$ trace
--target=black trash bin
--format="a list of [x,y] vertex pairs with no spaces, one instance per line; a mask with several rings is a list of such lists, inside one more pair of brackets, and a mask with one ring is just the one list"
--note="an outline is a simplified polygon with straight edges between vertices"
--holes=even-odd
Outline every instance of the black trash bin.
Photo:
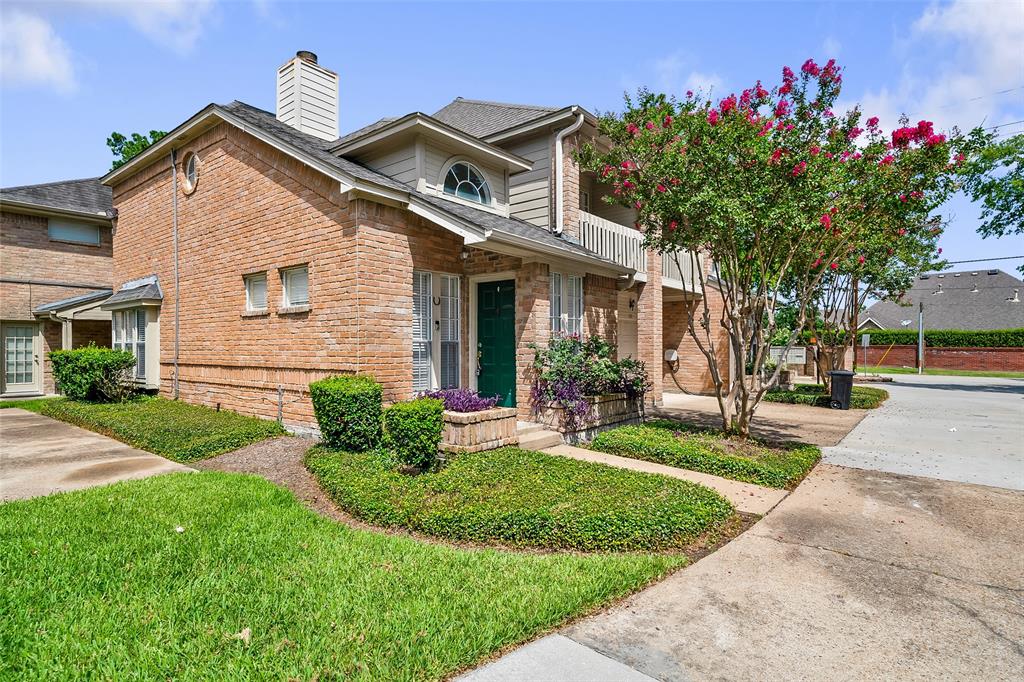
[[830,407],[835,409],[849,410],[851,401],[854,372],[846,370],[837,370],[829,372],[831,380],[831,390]]

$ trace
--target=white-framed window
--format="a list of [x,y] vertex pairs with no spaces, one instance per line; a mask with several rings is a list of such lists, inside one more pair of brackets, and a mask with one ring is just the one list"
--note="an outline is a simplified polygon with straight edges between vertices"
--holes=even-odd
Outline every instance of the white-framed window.
[[136,365],[133,374],[135,378],[142,379],[146,378],[146,327],[148,319],[147,309],[141,307],[130,309],[113,311],[112,316],[113,345],[115,349],[126,350],[133,353],[136,358]]
[[195,191],[198,181],[198,168],[199,162],[196,153],[189,153],[185,159],[183,164],[184,174],[184,190],[186,194],[190,194]]
[[255,312],[267,310],[267,276],[266,272],[248,274],[243,277],[245,287],[246,299],[246,310]]
[[550,277],[550,309],[551,329],[552,333],[582,334],[583,306],[583,277],[580,275],[551,272]]
[[450,166],[444,176],[443,189],[444,193],[466,200],[490,206],[492,198],[490,187],[483,174],[477,167],[467,161],[457,161]]
[[461,324],[461,278],[456,275],[415,271],[413,275],[413,390],[417,392],[440,388],[455,388],[460,386]]
[[48,223],[48,236],[50,240],[96,245],[100,245],[100,229],[99,225],[53,218],[49,218]]
[[309,304],[308,279],[308,266],[304,265],[281,270],[282,294],[282,306],[287,307],[304,306]]

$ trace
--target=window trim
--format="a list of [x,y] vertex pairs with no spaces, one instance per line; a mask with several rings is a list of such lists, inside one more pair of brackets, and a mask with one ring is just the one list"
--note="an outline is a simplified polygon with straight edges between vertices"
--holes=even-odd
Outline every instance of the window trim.
[[[462,355],[464,348],[462,325],[464,297],[463,290],[463,276],[455,273],[420,270],[414,270],[413,300],[413,331],[411,340],[413,345],[413,363],[412,386],[414,393],[445,388],[443,380],[445,374],[443,344],[455,344],[455,383],[446,388],[459,388],[463,386],[462,372],[463,368]],[[416,292],[415,281],[416,277],[426,277],[431,287],[426,295],[428,305],[426,311],[427,328],[425,338],[416,338]],[[427,345],[429,363],[426,386],[416,384],[416,344]],[[444,280],[455,280],[454,297],[445,294]],[[451,299],[455,301],[454,316],[445,316],[445,302]],[[451,332],[452,328],[445,329],[445,324],[454,321],[454,338],[445,338],[446,332]]]
[[[50,241],[87,246],[100,246],[102,242],[102,235],[100,226],[96,224],[83,221],[70,220],[52,217],[47,219],[47,236]],[[55,223],[59,226],[89,227],[95,229],[95,241],[91,240],[84,240],[65,237],[54,236],[53,231]]]
[[[192,194],[197,188],[200,177],[200,160],[198,156],[195,152],[189,152],[182,161],[183,184],[183,190],[186,195]],[[195,178],[190,181],[189,174],[189,165],[192,164],[194,172]]]
[[[281,306],[283,311],[296,310],[308,310],[311,304],[309,263],[280,269],[280,279],[282,292],[281,297]],[[301,302],[292,302],[290,297],[291,291],[291,287],[289,283],[289,278],[295,273],[300,271],[305,271],[306,275],[306,300]]]
[[[264,313],[268,311],[269,307],[269,296],[268,275],[267,271],[254,272],[243,274],[243,282],[245,293],[245,311],[249,313]],[[261,279],[264,287],[263,298],[263,307],[257,307],[253,305],[251,287],[252,283]],[[308,274],[307,276],[307,290],[308,288]]]
[[[571,271],[558,271],[550,270],[549,275],[549,307],[550,331],[552,335],[558,333],[567,334],[577,334],[582,338],[584,329],[585,305],[585,274]],[[573,282],[578,282],[578,298],[573,296]],[[578,317],[573,315],[574,303],[578,303]],[[555,303],[556,299],[558,304],[558,315],[555,314]],[[556,296],[555,281],[559,281],[558,292]]]
[[[131,352],[136,357],[136,362],[131,374],[133,380],[142,383],[147,383],[147,367],[150,348],[150,337],[149,332],[150,314],[147,306],[136,306],[112,311],[111,325],[112,329],[112,348]],[[142,323],[142,334],[139,333],[139,318],[140,312],[144,317]],[[138,352],[141,345],[142,353]]]
[[[483,170],[480,165],[469,158],[464,156],[457,156],[449,159],[443,166],[437,182],[437,190],[441,196],[463,202],[470,206],[492,208],[496,206],[494,190],[495,185],[488,173]],[[487,190],[488,201],[480,202],[460,196],[454,193],[450,193],[445,190],[445,182],[449,172],[458,164],[464,164],[476,171],[483,180]]]

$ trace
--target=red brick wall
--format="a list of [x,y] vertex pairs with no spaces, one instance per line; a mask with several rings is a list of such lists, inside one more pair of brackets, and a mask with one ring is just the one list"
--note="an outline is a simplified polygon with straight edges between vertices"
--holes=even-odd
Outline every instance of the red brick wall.
[[661,256],[657,251],[648,251],[647,283],[637,283],[637,296],[638,356],[644,364],[652,382],[652,389],[648,396],[648,401],[661,405],[663,394],[663,375],[660,369],[664,365],[663,352],[663,294],[661,278]]
[[[1024,348],[989,348],[983,347],[957,348],[925,347],[925,368],[1000,371],[1024,371]],[[889,350],[889,346],[870,346],[867,353],[868,369],[881,365],[887,367],[917,367],[917,347],[912,345],[896,345]],[[859,363],[863,365],[864,349],[859,347],[856,350]]]
[[[706,358],[690,334],[688,328],[690,314],[703,315],[703,306],[699,300],[686,301],[670,301],[664,303],[664,348],[676,348],[680,360],[674,373],[667,362],[661,361],[665,390],[679,391],[677,384],[687,391],[697,393],[714,393],[714,386]],[[728,332],[717,324],[723,314],[723,303],[717,291],[709,290],[708,303],[712,322],[719,368],[722,374],[722,380],[727,382],[729,375],[729,357]],[[697,332],[701,332],[698,321]]]

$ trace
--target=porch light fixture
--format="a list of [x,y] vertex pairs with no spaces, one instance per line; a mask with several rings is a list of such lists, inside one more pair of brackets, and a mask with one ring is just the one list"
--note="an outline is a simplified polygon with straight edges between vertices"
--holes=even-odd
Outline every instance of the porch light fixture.
[[468,249],[464,248],[463,248],[460,253],[460,257],[463,261],[467,260],[470,254],[469,253]]

